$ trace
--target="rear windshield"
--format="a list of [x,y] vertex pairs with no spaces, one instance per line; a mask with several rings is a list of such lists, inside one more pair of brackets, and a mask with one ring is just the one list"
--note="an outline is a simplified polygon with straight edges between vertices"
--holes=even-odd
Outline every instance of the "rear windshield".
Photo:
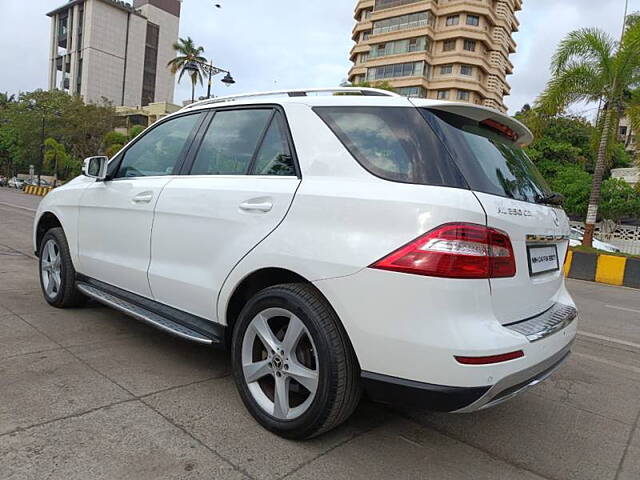
[[417,109],[408,107],[317,107],[313,110],[324,120],[358,162],[371,173],[387,180],[406,183],[469,188],[460,172],[452,162],[443,144],[434,133]]
[[530,202],[535,202],[538,195],[545,195],[550,192],[546,182],[523,150],[519,148],[500,133],[464,117],[439,111],[406,107],[317,107],[313,109],[323,119],[359,163],[372,174],[387,180],[406,183],[467,188],[477,191]]
[[455,162],[472,190],[534,203],[538,197],[548,195],[550,190],[546,182],[525,152],[500,133],[464,117],[441,111],[421,109],[424,117],[439,137],[445,143]]

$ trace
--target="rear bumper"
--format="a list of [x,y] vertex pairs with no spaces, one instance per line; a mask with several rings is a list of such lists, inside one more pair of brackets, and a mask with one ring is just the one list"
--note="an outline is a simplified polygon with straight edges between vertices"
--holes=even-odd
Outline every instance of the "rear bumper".
[[424,408],[434,411],[460,413],[468,413],[492,407],[508,400],[541,382],[553,373],[570,356],[570,344],[544,361],[526,369],[505,377],[492,386],[478,387],[460,387],[436,385],[408,380],[369,372],[362,372],[362,382],[366,395],[373,401],[389,404]]

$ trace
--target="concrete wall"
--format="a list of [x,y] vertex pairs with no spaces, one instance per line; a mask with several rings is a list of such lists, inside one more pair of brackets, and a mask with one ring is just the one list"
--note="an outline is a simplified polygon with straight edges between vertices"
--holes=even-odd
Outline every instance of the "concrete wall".
[[[127,55],[127,63],[125,89],[125,98],[124,105],[131,106],[137,106],[141,105],[143,73],[147,20],[137,15],[131,15],[130,19],[129,36],[129,43]],[[121,106],[121,103],[116,104]]]
[[100,102],[103,95],[117,105],[121,104],[123,75],[126,41],[127,12],[111,6],[99,0],[90,0],[86,3],[85,32],[85,40],[83,77],[82,94],[86,102]]
[[146,4],[140,7],[140,11],[151,22],[160,27],[156,83],[155,102],[162,102],[173,103],[175,84],[175,77],[167,67],[168,62],[174,58],[176,54],[173,48],[173,44],[177,41],[179,33],[179,18],[151,4]]

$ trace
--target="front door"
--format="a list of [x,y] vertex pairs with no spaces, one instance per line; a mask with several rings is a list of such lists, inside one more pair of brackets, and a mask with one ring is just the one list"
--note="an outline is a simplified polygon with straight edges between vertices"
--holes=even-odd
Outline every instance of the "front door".
[[294,163],[290,141],[282,113],[275,109],[262,107],[253,109],[221,110],[216,112],[202,140],[199,150],[193,159],[191,174],[173,179],[164,189],[157,204],[151,246],[151,262],[149,270],[149,281],[156,300],[173,307],[215,321],[215,310],[218,294],[227,275],[244,256],[274,230],[286,215],[300,182]]
[[202,118],[202,114],[192,114],[172,118],[159,124],[145,133],[114,161],[112,176],[105,181],[97,182],[88,187],[81,198],[78,223],[79,260],[77,269],[80,273],[146,297],[151,297],[147,274],[150,255],[150,242],[154,211],[160,192],[175,176],[199,122]]

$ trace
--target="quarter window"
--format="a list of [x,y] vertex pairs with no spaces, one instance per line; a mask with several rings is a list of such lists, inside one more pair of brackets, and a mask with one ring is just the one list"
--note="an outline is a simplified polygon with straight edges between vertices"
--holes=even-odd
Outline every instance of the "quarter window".
[[256,149],[272,115],[272,109],[247,109],[245,110],[229,110],[216,112],[203,139],[191,172],[192,175],[243,175],[247,174]]
[[387,180],[417,184],[465,187],[466,183],[457,169],[452,163],[445,148],[431,129],[427,125],[417,109],[405,107],[316,107],[314,109],[341,141],[356,160],[367,170],[377,176]]
[[143,136],[126,151],[115,178],[132,177],[163,176],[175,174],[175,169],[182,155],[190,135],[201,118],[201,114],[192,114],[175,118],[161,123]]

